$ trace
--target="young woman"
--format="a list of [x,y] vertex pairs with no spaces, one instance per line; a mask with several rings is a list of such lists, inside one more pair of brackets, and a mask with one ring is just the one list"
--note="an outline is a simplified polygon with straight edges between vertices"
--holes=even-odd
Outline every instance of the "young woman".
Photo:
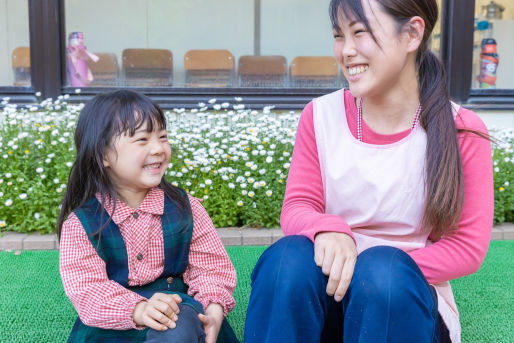
[[457,309],[448,281],[475,272],[480,266],[488,249],[493,215],[493,186],[491,150],[486,128],[477,115],[451,102],[448,95],[443,66],[426,45],[439,15],[436,0],[331,0],[330,11],[334,34],[334,53],[349,84],[349,90],[343,89],[316,99],[306,106],[300,119],[281,217],[281,223],[286,237],[267,249],[258,262],[252,275],[252,288],[245,330],[245,342],[429,342],[460,341],[460,327]]
[[60,271],[65,291],[79,315],[69,338],[68,342],[238,342],[225,317],[236,306],[232,294],[236,284],[235,270],[207,213],[198,200],[189,196],[181,189],[174,187],[165,180],[164,175],[169,163],[171,152],[166,130],[166,120],[161,109],[144,96],[133,91],[117,91],[96,96],[81,111],[75,133],[77,156],[71,171],[66,194],[63,200],[58,225],[60,241]]

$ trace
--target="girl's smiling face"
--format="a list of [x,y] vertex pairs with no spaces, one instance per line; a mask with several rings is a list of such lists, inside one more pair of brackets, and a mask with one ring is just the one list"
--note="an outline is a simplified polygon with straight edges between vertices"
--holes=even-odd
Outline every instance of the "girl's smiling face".
[[343,10],[339,9],[339,16],[338,27],[334,27],[334,54],[341,66],[344,74],[349,83],[349,87],[352,93],[356,97],[383,95],[396,86],[405,87],[412,82],[412,75],[415,81],[415,52],[409,38],[409,33],[396,22],[390,15],[385,12],[380,3],[374,0],[362,0],[362,7],[373,33],[369,32],[364,23],[354,18],[346,16]]
[[159,185],[164,174],[168,166],[171,155],[171,149],[169,144],[166,130],[158,125],[154,123],[152,131],[148,131],[148,123],[145,122],[135,131],[132,137],[127,131],[114,138],[105,154],[104,165],[110,178],[116,187],[119,194],[126,198],[128,194],[138,193],[146,195],[146,192],[151,188]]

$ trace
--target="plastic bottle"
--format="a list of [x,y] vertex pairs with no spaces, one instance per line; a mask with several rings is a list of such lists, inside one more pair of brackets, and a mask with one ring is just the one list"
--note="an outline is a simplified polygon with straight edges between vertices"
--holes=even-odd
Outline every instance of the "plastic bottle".
[[497,44],[495,40],[491,38],[487,38],[482,40],[482,50],[480,56],[480,75],[478,76],[478,80],[480,83],[480,88],[495,88],[496,81],[497,77],[497,69],[499,62],[499,57],[497,53]]

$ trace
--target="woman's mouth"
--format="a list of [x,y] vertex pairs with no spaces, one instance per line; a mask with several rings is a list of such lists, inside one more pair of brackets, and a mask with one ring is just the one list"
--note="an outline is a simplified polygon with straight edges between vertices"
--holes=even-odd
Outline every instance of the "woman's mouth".
[[347,68],[350,76],[355,76],[360,74],[368,70],[368,65],[356,65],[358,66],[349,67]]

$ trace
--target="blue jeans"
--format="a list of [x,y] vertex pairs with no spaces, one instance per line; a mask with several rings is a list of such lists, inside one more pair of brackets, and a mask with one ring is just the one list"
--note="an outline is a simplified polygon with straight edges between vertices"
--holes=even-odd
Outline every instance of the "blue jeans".
[[354,343],[407,342],[426,343],[441,342],[441,327],[437,307],[437,296],[433,287],[429,285],[415,262],[404,251],[391,247],[381,246],[367,249],[358,256],[352,280],[343,300],[339,303],[326,294],[327,278],[315,263],[313,244],[309,239],[303,236],[289,236],[280,240],[266,250],[260,258],[252,274],[252,287],[245,325],[245,343],[283,342],[335,342]]
[[176,323],[176,327],[173,329],[168,329],[164,331],[158,331],[150,328],[147,333],[145,343],[160,343],[164,342],[191,343],[201,343],[205,342],[205,333],[201,322],[198,317],[198,313],[191,306],[179,304],[180,311],[178,315],[178,319]]

